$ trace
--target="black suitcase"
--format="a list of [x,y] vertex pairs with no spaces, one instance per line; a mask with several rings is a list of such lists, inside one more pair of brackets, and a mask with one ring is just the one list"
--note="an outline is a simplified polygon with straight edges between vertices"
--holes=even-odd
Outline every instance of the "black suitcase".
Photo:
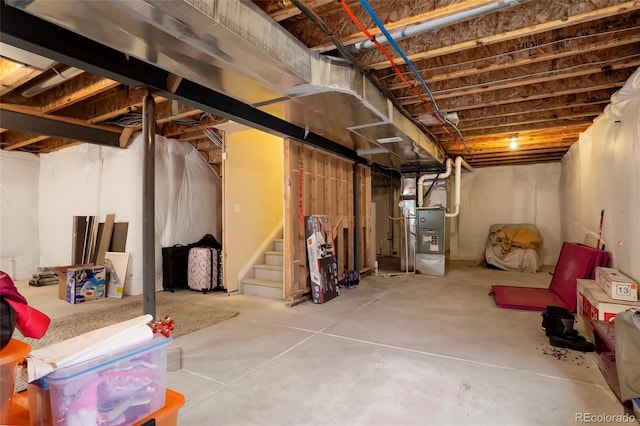
[[175,288],[188,288],[188,278],[187,274],[188,262],[188,257],[190,246],[180,245],[175,245],[171,247],[162,247],[162,254],[163,282],[163,290],[173,292]]

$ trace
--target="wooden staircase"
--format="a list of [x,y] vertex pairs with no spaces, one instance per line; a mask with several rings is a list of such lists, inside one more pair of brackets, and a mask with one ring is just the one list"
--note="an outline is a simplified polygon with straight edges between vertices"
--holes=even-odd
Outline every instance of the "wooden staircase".
[[279,300],[283,300],[284,274],[284,240],[282,239],[274,239],[273,250],[264,252],[264,263],[254,265],[254,278],[245,279],[241,282],[242,286],[242,293]]

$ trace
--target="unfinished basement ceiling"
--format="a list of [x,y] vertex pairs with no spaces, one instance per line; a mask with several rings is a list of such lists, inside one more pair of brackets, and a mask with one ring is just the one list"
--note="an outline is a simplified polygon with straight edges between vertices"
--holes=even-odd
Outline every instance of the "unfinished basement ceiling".
[[[453,23],[437,25],[430,30],[396,41],[431,90],[441,112],[458,120],[458,127],[471,151],[470,157],[453,130],[436,122],[415,93],[402,82],[385,56],[375,47],[354,53],[355,57],[411,116],[426,123],[427,128],[442,144],[449,155],[464,155],[473,166],[534,163],[559,160],[577,138],[603,110],[611,95],[619,89],[640,64],[640,1],[578,0],[559,1],[537,0],[522,1],[452,0],[370,0],[369,4],[391,34],[423,24],[449,19]],[[310,49],[328,54],[339,54],[328,36],[290,1],[269,1],[255,0],[257,4]],[[338,1],[332,0],[309,0],[304,2],[344,45],[350,47],[368,39],[356,26]],[[347,5],[372,35],[380,37],[380,32],[360,1],[345,1]],[[427,97],[417,80],[401,57],[389,44],[385,44],[403,76]],[[493,4],[499,9],[460,20],[455,17]],[[517,138],[518,149],[509,148],[513,136]]]
[[[70,78],[59,78],[59,73],[69,67],[52,61],[50,68],[38,69],[0,58],[1,88],[0,144],[3,150],[44,154],[81,143],[76,140],[51,136],[37,132],[38,123],[26,123],[34,130],[26,131],[7,127],[7,113],[16,112],[37,117],[46,117],[52,122],[77,124],[91,131],[98,129],[113,133],[119,145],[126,146],[130,135],[142,129],[142,101],[148,89],[128,87],[115,81],[84,72]],[[157,133],[192,144],[219,174],[221,170],[221,152],[220,141],[223,137],[221,131],[212,126],[228,121],[161,96],[155,96]],[[50,89],[28,96],[27,90],[40,87],[42,83],[54,80]],[[33,64],[33,56],[24,59]]]
[[[401,57],[389,44],[385,44],[403,76],[414,88],[409,88],[394,71],[392,65],[376,47],[357,50],[352,45],[368,40],[350,18],[341,4],[334,0],[310,0],[301,3],[308,9],[304,13],[288,0],[260,1],[254,3],[300,42],[321,55],[341,57],[341,52],[317,23],[322,22],[353,55],[370,79],[413,124],[451,156],[462,155],[475,167],[558,161],[607,104],[612,93],[619,89],[640,63],[640,1],[591,0],[547,1],[433,0],[371,0],[368,4],[391,33],[425,24],[429,30],[396,41],[432,93],[441,114],[434,114],[434,105]],[[15,110],[116,133],[118,137],[137,127],[144,89],[131,87],[88,73],[73,76],[35,95],[25,91],[53,76],[74,72],[57,63],[22,66],[8,60],[1,60],[0,67],[2,113]],[[157,114],[160,134],[194,144],[211,164],[219,165],[221,155],[215,136],[222,136],[213,126],[224,119],[158,96]],[[0,135],[1,149],[45,153],[76,142],[6,127]],[[349,1],[345,4],[373,35],[381,34],[360,1]],[[457,124],[468,150],[454,128],[437,122],[442,115]],[[373,147],[354,143],[348,148],[365,150]],[[515,136],[518,146],[515,150],[508,145]],[[485,7],[496,7],[495,11],[478,13]]]

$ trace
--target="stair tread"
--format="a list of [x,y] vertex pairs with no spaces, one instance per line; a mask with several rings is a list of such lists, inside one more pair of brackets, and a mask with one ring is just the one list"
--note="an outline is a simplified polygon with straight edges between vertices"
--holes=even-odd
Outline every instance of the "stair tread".
[[251,278],[252,279],[248,279],[242,280],[243,284],[249,284],[265,286],[273,287],[278,288],[282,288],[283,285],[282,282],[267,280]]
[[261,264],[258,264],[254,265],[254,268],[261,269],[267,269],[272,270],[283,271],[283,265],[279,265]]
[[280,251],[266,251],[265,254],[274,255],[284,255],[284,252]]

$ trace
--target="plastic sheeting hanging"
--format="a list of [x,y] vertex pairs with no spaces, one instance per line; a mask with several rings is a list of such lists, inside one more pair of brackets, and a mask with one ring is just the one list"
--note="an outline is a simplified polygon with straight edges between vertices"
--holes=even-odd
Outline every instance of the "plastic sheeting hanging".
[[[94,215],[103,221],[106,214],[115,213],[117,222],[129,222],[126,251],[131,253],[130,275],[125,287],[125,294],[142,294],[142,186],[143,143],[139,135],[127,150],[84,144],[37,157],[2,155],[2,188],[3,202],[0,208],[2,220],[2,266],[11,274],[12,266],[4,253],[11,253],[15,271],[14,279],[27,279],[41,266],[69,265],[71,260],[72,220],[74,215]],[[192,145],[156,136],[156,194],[155,199],[156,289],[161,290],[161,247],[189,243],[198,240],[208,232],[221,241],[221,180]],[[15,194],[37,194],[21,204],[5,202],[15,199]],[[5,173],[14,170],[15,178],[5,179]],[[15,228],[16,232],[4,232]]]
[[601,244],[611,253],[611,265],[634,279],[640,279],[640,207],[640,102],[640,68],[627,81],[624,86],[611,97],[611,102],[589,128],[580,135],[578,142],[574,144],[563,158],[560,191],[563,236],[565,240],[583,242],[586,236],[597,237],[599,233],[600,211],[605,210]]
[[29,153],[0,150],[0,269],[6,272],[14,279],[30,279],[35,271],[34,266],[38,266],[39,255],[37,221],[38,191],[33,189],[38,187],[40,160],[37,155]]
[[452,260],[479,260],[483,258],[490,227],[495,224],[512,224],[527,223],[534,224],[542,234],[544,242],[540,254],[543,265],[554,265],[558,259],[561,247],[560,202],[558,194],[561,168],[559,163],[544,163],[540,164],[476,168],[473,173],[463,173],[461,177],[461,204],[459,217],[450,219],[450,255]]

